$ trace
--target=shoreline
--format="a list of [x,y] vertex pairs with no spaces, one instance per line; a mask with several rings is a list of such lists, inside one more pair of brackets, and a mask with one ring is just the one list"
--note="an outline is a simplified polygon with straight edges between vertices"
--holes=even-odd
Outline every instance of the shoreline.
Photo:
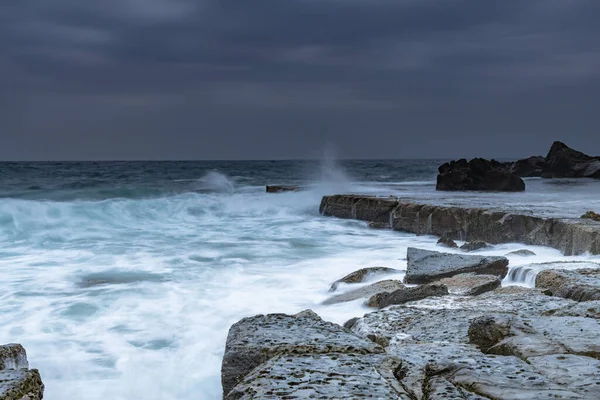
[[[485,257],[465,251],[459,254],[408,248],[408,266],[403,283],[412,283],[409,274],[426,273],[432,276],[412,275],[422,284],[406,286],[400,281],[385,280],[392,272],[375,268],[376,280],[363,278],[372,275],[363,269],[340,279],[347,284],[370,283],[331,298],[337,300],[363,298],[372,311],[347,321],[343,326],[327,322],[310,309],[294,315],[279,314],[259,315],[242,319],[230,328],[222,367],[223,399],[299,398],[313,396],[326,399],[368,397],[411,400],[448,399],[489,399],[544,398],[583,399],[600,397],[600,274],[600,265],[592,262],[572,270],[567,262],[555,262],[536,276],[533,290],[517,286],[501,286],[500,281],[506,275],[508,260],[503,257]],[[465,241],[485,241],[493,244],[510,243],[554,247],[567,255],[600,254],[600,223],[570,218],[547,218],[504,211],[475,208],[447,207],[405,202],[394,198],[352,195],[323,196],[320,208],[321,215],[369,222],[371,227],[444,237],[448,246],[453,239]]]

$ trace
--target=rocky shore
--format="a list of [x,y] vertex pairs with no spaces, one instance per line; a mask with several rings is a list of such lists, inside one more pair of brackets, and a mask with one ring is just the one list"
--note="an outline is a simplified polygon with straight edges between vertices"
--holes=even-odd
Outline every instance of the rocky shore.
[[[474,255],[441,253],[409,248],[408,267],[404,281],[382,280],[345,293],[355,293],[340,302],[363,298],[367,306],[377,310],[348,321],[344,326],[325,321],[309,309],[296,315],[272,314],[245,318],[231,327],[227,340],[222,372],[224,399],[293,399],[310,398],[333,399],[363,398],[418,400],[455,399],[483,400],[552,399],[600,399],[600,268],[590,262],[590,268],[579,270],[550,270],[538,276],[535,289],[516,287],[501,287],[500,280],[506,273],[507,260],[502,257],[491,259]],[[393,271],[362,269],[334,283],[347,282],[351,285],[375,278],[383,279]],[[422,286],[409,286],[404,284],[421,276],[423,270],[430,273]]]
[[5,345],[0,345],[0,400],[40,400],[43,398],[44,388],[39,372],[35,369],[29,369],[29,365],[25,349],[19,344],[9,344]]
[[[447,253],[409,247],[404,281],[389,279],[400,271],[382,267],[360,269],[332,283],[326,305],[361,299],[373,311],[348,321],[342,326],[325,321],[309,309],[296,315],[274,314],[245,318],[230,328],[222,368],[223,399],[321,399],[367,398],[417,400],[455,399],[484,400],[559,399],[600,399],[600,264],[585,261],[580,269],[573,269],[572,264],[558,262],[543,266],[532,289],[515,286],[502,287],[502,279],[508,275],[508,258],[473,255],[489,243],[517,242],[554,247],[569,255],[585,253],[600,254],[600,222],[579,219],[551,219],[492,210],[445,207],[401,202],[397,199],[350,195],[324,196],[320,209],[323,215],[362,220],[378,228],[385,227],[414,233],[440,236],[440,248],[453,249]],[[538,264],[511,270],[517,273],[538,268]],[[459,249],[452,239],[473,241]],[[520,251],[522,257],[535,255],[529,251]],[[340,284],[346,289],[340,295]]]

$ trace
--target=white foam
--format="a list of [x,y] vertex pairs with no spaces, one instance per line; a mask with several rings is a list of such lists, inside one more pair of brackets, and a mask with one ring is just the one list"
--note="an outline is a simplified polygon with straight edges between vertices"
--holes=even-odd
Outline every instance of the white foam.
[[[322,306],[332,282],[360,268],[378,266],[406,269],[406,247],[413,246],[440,251],[435,238],[367,228],[363,222],[320,217],[317,210],[321,195],[330,190],[326,185],[317,185],[310,191],[272,195],[263,193],[264,189],[225,191],[218,193],[191,193],[155,199],[55,203],[0,199],[0,239],[3,245],[0,268],[2,272],[0,312],[4,321],[0,326],[0,342],[20,342],[26,347],[31,365],[41,370],[48,400],[74,398],[85,400],[142,398],[151,399],[221,399],[220,365],[229,326],[245,316],[275,312],[294,313],[310,307],[324,318],[339,323],[368,312],[361,300],[329,306]],[[535,257],[509,256],[516,267],[527,263],[566,260],[599,260],[588,256],[565,258],[552,249],[509,244],[482,251],[477,254],[502,255],[525,247],[539,254]],[[81,280],[87,276],[98,277],[124,273],[102,284],[82,285]]]

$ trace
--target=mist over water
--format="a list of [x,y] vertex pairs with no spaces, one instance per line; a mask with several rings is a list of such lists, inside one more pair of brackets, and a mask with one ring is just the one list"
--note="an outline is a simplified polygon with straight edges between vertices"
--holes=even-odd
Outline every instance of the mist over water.
[[[520,196],[481,194],[438,194],[434,189],[435,172],[440,161],[335,161],[332,157],[324,162],[270,161],[252,162],[59,163],[0,164],[3,180],[0,191],[0,269],[2,273],[0,311],[0,343],[19,342],[26,347],[32,367],[39,368],[46,385],[45,399],[221,399],[220,366],[228,327],[243,317],[269,312],[297,312],[310,307],[326,319],[340,323],[369,311],[359,301],[329,306],[319,304],[329,296],[330,283],[351,271],[368,266],[385,266],[405,270],[407,246],[438,250],[436,238],[369,229],[362,222],[321,217],[317,211],[322,195],[347,192],[392,195],[449,203],[492,205],[567,214],[598,205],[598,184],[588,181],[584,187],[552,185],[537,180],[527,181],[532,190]],[[600,261],[596,256],[564,257],[554,249],[528,247],[539,255],[535,257],[510,257],[512,267],[559,260]],[[265,194],[265,184],[299,184],[307,189],[299,193]],[[508,243],[481,253],[499,256],[526,246]],[[526,285],[531,281],[513,274],[512,283]],[[563,207],[555,199],[562,196],[567,205]]]

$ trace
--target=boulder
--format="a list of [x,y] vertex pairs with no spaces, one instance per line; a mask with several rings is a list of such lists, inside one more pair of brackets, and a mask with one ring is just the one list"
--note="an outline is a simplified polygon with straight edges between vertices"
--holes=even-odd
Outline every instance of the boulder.
[[269,193],[277,193],[295,191],[299,191],[301,188],[299,186],[293,185],[267,185],[266,188],[266,192]]
[[468,252],[476,251],[482,249],[488,248],[489,246],[486,242],[479,240],[475,240],[466,243],[461,246],[460,247],[461,250]]
[[520,249],[522,250],[513,251],[506,254],[505,256],[520,256],[525,257],[534,256],[538,255],[534,252],[526,249]]
[[349,399],[366,398],[411,400],[393,374],[401,364],[397,358],[381,354],[367,355],[328,353],[326,354],[286,354],[275,356],[248,374],[224,399],[229,400],[247,400],[316,398],[325,399]]
[[228,334],[221,372],[223,390],[226,395],[254,369],[277,355],[288,354],[300,355],[309,354],[341,353],[346,354],[370,354],[381,353],[382,349],[369,340],[357,337],[339,325],[324,321],[310,313],[305,313],[300,317],[282,314],[259,315],[243,319],[232,326]]
[[546,158],[542,156],[533,156],[528,158],[516,161],[510,167],[508,171],[520,177],[541,177],[543,172],[543,168],[546,162]]
[[505,277],[508,271],[508,260],[504,257],[488,257],[472,255],[442,253],[433,251],[414,248],[408,248],[407,255],[407,270],[404,282],[418,284],[429,283],[444,278],[464,273],[471,273],[500,276],[501,278]]
[[323,305],[328,305],[351,301],[362,298],[368,298],[377,294],[380,293],[390,292],[405,288],[402,282],[394,280],[385,280],[373,284],[349,291],[345,293],[333,296],[322,302]]
[[42,381],[38,370],[34,369],[28,369],[29,366],[25,350],[20,344],[9,344],[0,346],[0,400],[42,400],[44,391],[44,385]]
[[443,236],[445,237],[441,237],[437,242],[437,245],[446,247],[451,248],[458,248],[458,246],[455,242],[454,240],[447,236]]
[[360,283],[374,276],[381,275],[391,274],[400,272],[397,270],[392,268],[382,267],[370,267],[368,268],[363,268],[359,270],[353,272],[334,282],[330,288],[330,292],[336,291],[340,283],[352,284],[356,283]]
[[501,286],[501,281],[500,277],[493,275],[481,275],[470,273],[465,274],[460,274],[436,281],[434,284],[443,285],[447,287],[450,294],[465,296],[476,296],[496,289]]
[[449,295],[448,289],[446,286],[438,284],[431,284],[414,287],[403,287],[394,291],[382,292],[373,295],[366,303],[367,306],[381,309],[393,305],[403,304],[408,302],[415,301],[431,297],[437,297]]
[[536,276],[535,283],[536,288],[540,288],[548,290],[552,295],[572,299],[578,301],[600,300],[600,269],[590,268],[571,270],[557,269],[550,269],[542,271]]
[[547,178],[579,178],[583,177],[594,178],[600,178],[600,157],[595,157],[589,156],[583,153],[570,148],[562,142],[556,141],[553,144],[547,156],[543,169],[542,177]]
[[516,192],[525,190],[525,184],[523,180],[515,174],[505,171],[505,166],[493,160],[491,161],[479,158],[468,161],[464,159],[447,163],[439,167],[439,173],[437,177],[437,181],[436,190],[447,191],[503,191]]

